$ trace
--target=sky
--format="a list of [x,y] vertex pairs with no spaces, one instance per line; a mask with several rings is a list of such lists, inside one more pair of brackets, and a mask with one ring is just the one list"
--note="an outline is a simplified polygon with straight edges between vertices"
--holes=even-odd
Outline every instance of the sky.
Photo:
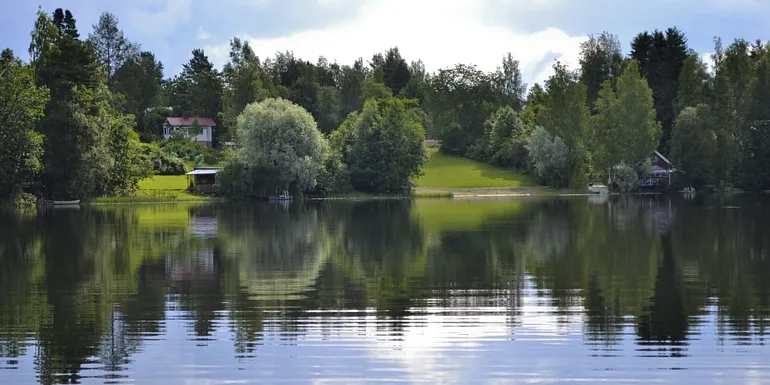
[[228,61],[229,41],[236,36],[248,40],[260,58],[273,57],[277,51],[293,51],[295,56],[314,62],[322,55],[341,64],[350,64],[359,57],[369,59],[373,54],[397,46],[407,61],[421,59],[429,71],[450,67],[457,63],[474,64],[484,71],[493,71],[508,51],[520,62],[525,81],[530,85],[544,80],[551,74],[553,62],[559,60],[576,68],[580,43],[590,35],[607,31],[618,36],[627,55],[632,38],[640,32],[676,26],[687,35],[690,47],[707,59],[713,50],[715,36],[727,42],[739,37],[751,41],[766,37],[770,32],[770,25],[763,20],[770,10],[770,1],[764,0],[390,0],[60,0],[0,0],[0,48],[11,47],[19,57],[25,58],[38,5],[50,14],[57,6],[71,10],[84,37],[90,33],[100,14],[105,11],[114,13],[127,37],[153,53],[164,65],[167,78],[178,73],[191,56],[192,49],[201,48],[218,67]]

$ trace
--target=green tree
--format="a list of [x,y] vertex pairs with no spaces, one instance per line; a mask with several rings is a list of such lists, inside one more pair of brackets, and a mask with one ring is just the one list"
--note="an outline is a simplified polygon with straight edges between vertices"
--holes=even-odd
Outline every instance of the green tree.
[[393,95],[392,91],[385,84],[372,81],[373,80],[364,80],[361,86],[361,93],[362,103],[370,99],[380,100],[381,99],[386,99],[392,97]]
[[716,72],[714,80],[714,116],[718,124],[716,129],[717,137],[717,149],[716,153],[717,161],[714,170],[717,185],[724,186],[732,181],[735,169],[741,160],[741,154],[745,152],[745,147],[753,121],[748,117],[752,98],[752,85],[754,81],[753,60],[749,52],[749,44],[744,40],[736,40],[726,49],[722,49],[721,42],[718,38],[715,43],[715,52],[714,56]]
[[594,161],[601,170],[609,170],[622,163],[626,165],[635,165],[649,155],[656,149],[661,132],[660,124],[656,120],[652,92],[647,85],[647,81],[640,76],[636,60],[630,60],[617,82],[617,92],[613,91],[610,81],[605,82],[596,104],[597,114],[592,119],[595,149],[594,154]]
[[112,83],[113,77],[121,66],[127,61],[136,57],[139,53],[139,47],[125,38],[123,31],[118,28],[118,19],[113,13],[105,12],[101,14],[97,24],[93,25],[94,32],[89,35],[88,40],[94,47],[98,61],[103,66],[106,71],[108,82]]
[[12,51],[6,49],[0,56],[0,179],[4,182],[0,186],[0,202],[4,202],[12,198],[20,193],[33,182],[41,167],[41,162],[43,138],[35,129],[36,124],[43,116],[44,110],[49,98],[48,90],[36,86],[32,68],[24,64],[14,56]]
[[[79,34],[71,13],[56,9],[53,20],[40,13],[33,32],[33,48],[37,58],[32,64],[36,70],[38,86],[49,88],[51,97],[46,109],[45,117],[38,126],[39,132],[45,136],[43,157],[44,169],[41,180],[44,191],[63,199],[86,197],[95,194],[97,182],[105,177],[109,161],[102,128],[93,121],[100,112],[94,105],[96,98],[108,99],[109,95],[94,88],[103,82],[91,45],[78,39]],[[34,36],[53,36],[52,40],[43,39],[49,46],[37,46]],[[57,32],[51,33],[51,24]]]
[[250,170],[270,173],[275,176],[275,189],[289,188],[295,192],[301,192],[314,187],[326,154],[328,145],[309,112],[288,100],[269,98],[264,101],[249,104],[239,118],[236,140],[238,147],[238,161],[247,166]]
[[556,187],[565,187],[570,170],[569,159],[569,149],[562,139],[558,136],[553,136],[549,131],[539,126],[535,128],[527,139],[526,148],[528,151],[535,177],[542,183]]
[[568,70],[566,66],[558,62],[554,66],[554,74],[545,82],[545,89],[546,95],[540,108],[536,120],[538,124],[556,137],[560,137],[569,150],[568,163],[570,169],[566,185],[575,188],[584,188],[587,184],[587,151],[586,147],[589,137],[589,113],[586,101],[586,86],[578,81],[576,74]]
[[411,73],[408,64],[402,57],[397,47],[395,47],[390,49],[386,52],[384,62],[382,66],[383,76],[383,83],[391,89],[393,95],[399,95],[401,91],[409,82],[411,78]]
[[500,107],[505,104],[503,97],[495,83],[493,77],[479,70],[474,66],[468,66],[459,64],[452,68],[439,70],[437,74],[429,79],[431,85],[425,105],[433,123],[438,130],[439,138],[443,141],[440,151],[449,154],[465,156],[472,145],[484,136],[485,130],[484,125],[488,118]]
[[[124,96],[124,111],[133,115],[140,121],[149,109],[158,105],[162,92],[163,66],[150,51],[143,51],[138,56],[129,58],[118,68],[113,77],[112,90]],[[145,136],[145,132],[140,130],[141,135]]]
[[752,48],[751,54],[754,60],[754,78],[752,83],[748,114],[747,119],[749,127],[745,132],[746,138],[742,140],[741,159],[736,175],[739,187],[752,190],[765,190],[770,189],[770,102],[770,50],[768,46],[759,43]]
[[374,193],[403,193],[410,192],[412,188],[411,181],[419,175],[426,158],[423,144],[425,137],[424,129],[409,111],[409,103],[417,103],[393,98],[379,100],[371,99],[366,102],[363,110],[354,123],[355,137],[349,156],[350,162],[349,167],[352,186],[357,190]]
[[712,81],[705,64],[697,54],[690,54],[685,61],[682,68],[679,81],[679,86],[675,103],[674,110],[677,115],[687,107],[695,106],[702,103],[710,104],[713,92],[711,91]]
[[671,149],[671,159],[680,171],[680,176],[684,182],[698,189],[714,183],[714,167],[716,159],[717,145],[717,134],[715,128],[714,114],[710,106],[703,104],[684,108],[677,117],[675,126],[672,132]]
[[597,36],[591,34],[588,40],[580,44],[581,51],[579,60],[580,66],[580,80],[586,85],[587,93],[587,102],[589,107],[593,108],[595,102],[599,95],[600,90],[606,81],[612,81],[618,77],[622,71],[623,59],[620,42],[617,36],[611,34],[605,31]]
[[487,157],[486,161],[502,166],[523,166],[526,159],[517,159],[516,150],[512,148],[513,142],[519,139],[523,139],[528,133],[523,122],[513,108],[506,106],[498,110],[489,120],[487,124],[488,128],[488,144]]
[[175,79],[172,89],[172,104],[180,112],[188,112],[195,116],[217,118],[221,109],[222,93],[222,82],[218,72],[201,49],[195,49],[189,62],[183,65],[183,69],[180,75]]
[[687,40],[683,32],[675,28],[669,28],[665,32],[657,30],[638,34],[631,43],[631,58],[637,60],[641,76],[646,78],[654,96],[657,119],[662,124],[662,133],[659,148],[664,154],[668,153],[667,144],[670,138],[675,116],[674,103],[677,98],[680,75],[684,63],[690,53],[687,44]]
[[512,107],[515,111],[521,111],[526,103],[524,99],[527,89],[527,85],[523,81],[523,77],[520,68],[520,64],[518,60],[514,60],[510,51],[503,59],[501,66],[498,67],[494,75],[494,82],[500,89],[501,93],[505,99],[504,103],[508,106]]
[[318,127],[324,134],[328,134],[338,127],[342,120],[341,115],[342,106],[341,101],[341,94],[339,90],[331,86],[325,85],[318,88],[318,99],[316,115],[314,115],[318,123]]
[[342,72],[340,86],[342,115],[346,116],[351,113],[356,111],[360,111],[363,105],[363,93],[362,86],[367,76],[367,72],[362,59],[358,58],[352,66],[343,66],[341,72]]
[[265,75],[260,61],[247,41],[242,41],[238,38],[234,38],[230,43],[230,60],[224,67],[222,72],[224,88],[222,98],[222,110],[220,117],[223,129],[219,131],[220,137],[229,137],[234,132],[237,125],[237,118],[248,104],[266,99],[269,93],[264,83]]
[[106,129],[106,146],[110,159],[109,169],[106,178],[97,182],[97,195],[128,195],[136,191],[140,180],[152,176],[153,166],[150,158],[144,154],[142,145],[137,134],[132,128],[134,121],[132,116],[121,116],[115,111],[106,110],[102,116],[101,127]]
[[422,106],[425,103],[426,93],[428,89],[430,80],[424,64],[421,60],[411,62],[409,69],[411,76],[406,86],[401,90],[400,95],[401,96],[408,99],[417,99]]

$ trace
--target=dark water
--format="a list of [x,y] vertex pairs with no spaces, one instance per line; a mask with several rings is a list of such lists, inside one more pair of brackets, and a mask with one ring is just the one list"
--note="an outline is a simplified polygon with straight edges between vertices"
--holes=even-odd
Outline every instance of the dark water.
[[88,383],[185,384],[418,382],[437,383],[705,383],[750,384],[770,382],[770,347],[766,346],[770,324],[770,197],[745,195],[726,198],[633,197],[464,201],[448,200],[310,203],[289,205],[152,206],[46,211],[32,215],[0,213],[0,384],[53,383]]

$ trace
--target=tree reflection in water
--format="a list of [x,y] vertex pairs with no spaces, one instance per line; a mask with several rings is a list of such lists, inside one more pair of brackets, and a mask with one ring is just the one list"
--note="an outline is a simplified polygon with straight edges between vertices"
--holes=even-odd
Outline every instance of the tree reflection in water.
[[[162,338],[170,324],[183,320],[190,338],[203,345],[228,332],[238,359],[256,359],[269,333],[289,342],[320,327],[329,339],[342,328],[356,324],[363,336],[373,322],[377,335],[390,341],[408,340],[410,331],[441,310],[442,317],[480,317],[490,311],[502,314],[512,336],[532,323],[532,305],[556,319],[562,334],[573,324],[583,329],[584,341],[593,350],[612,351],[629,340],[623,336],[634,334],[639,356],[660,352],[680,356],[711,313],[722,343],[763,344],[770,314],[770,236],[768,198],[748,195],[685,201],[675,197],[609,197],[599,202],[580,198],[465,202],[441,201],[296,202],[286,207],[266,204],[233,204],[199,207],[183,205],[43,211],[36,214],[0,213],[0,359],[12,368],[21,360],[34,357],[35,373],[41,383],[78,382],[95,366],[103,378],[120,378],[148,341]],[[348,324],[321,323],[322,319],[337,319]]]

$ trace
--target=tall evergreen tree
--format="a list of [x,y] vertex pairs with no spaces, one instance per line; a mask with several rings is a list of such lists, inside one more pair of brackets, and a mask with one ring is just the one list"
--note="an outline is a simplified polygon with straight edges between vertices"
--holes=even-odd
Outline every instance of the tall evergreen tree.
[[653,93],[657,118],[661,123],[663,133],[661,137],[659,148],[663,153],[668,153],[668,143],[675,116],[674,103],[677,97],[680,75],[684,62],[689,55],[689,51],[685,34],[676,28],[669,28],[665,32],[657,30],[651,33],[645,32],[636,36],[631,43],[631,58],[638,62],[640,74],[646,78]]
[[391,89],[393,95],[399,95],[401,91],[409,82],[411,75],[408,64],[402,57],[397,47],[395,47],[388,50],[385,55],[385,59],[382,67],[383,73],[383,83]]
[[122,66],[120,66],[114,76],[112,90],[124,95],[124,110],[128,113],[135,115],[136,119],[141,119],[147,109],[156,106],[160,99],[162,89],[163,65],[155,57],[151,52],[143,51],[136,57],[129,58]]

